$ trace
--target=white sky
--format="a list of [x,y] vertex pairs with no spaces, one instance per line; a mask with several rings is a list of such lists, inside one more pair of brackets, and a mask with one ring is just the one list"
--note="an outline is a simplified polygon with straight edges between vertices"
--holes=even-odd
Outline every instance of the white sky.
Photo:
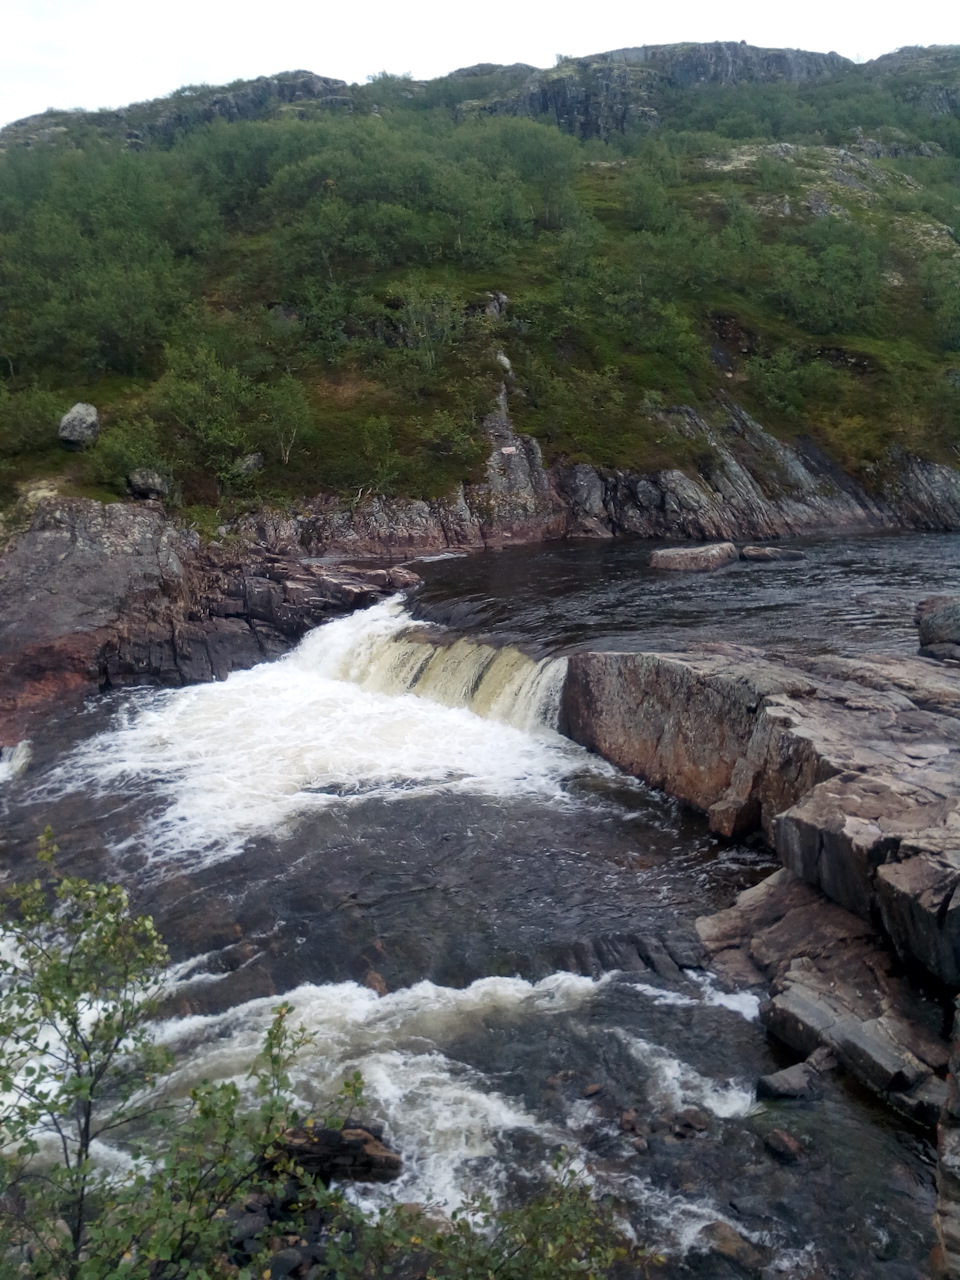
[[849,57],[867,59],[904,45],[960,43],[960,4],[955,0],[918,0],[908,5],[887,0],[807,0],[801,3],[778,3],[774,0],[741,0],[723,5],[713,0],[606,0],[595,6],[580,0],[472,0],[456,5],[447,0],[279,0],[153,0],[3,0],[0,14],[0,124],[55,106],[93,109],[161,96],[188,82],[218,84],[299,67],[354,82],[384,69],[425,79],[480,61],[551,66],[557,53],[576,55],[647,43],[746,39],[751,44],[837,51]]

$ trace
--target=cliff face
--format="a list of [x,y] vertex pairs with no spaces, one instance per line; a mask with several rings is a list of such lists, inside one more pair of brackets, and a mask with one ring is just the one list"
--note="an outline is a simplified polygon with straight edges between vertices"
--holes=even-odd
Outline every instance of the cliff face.
[[785,82],[795,84],[843,73],[855,64],[835,53],[824,54],[790,49],[765,49],[734,42],[645,46],[620,49],[586,57],[563,59],[555,69],[534,72],[524,85],[484,108],[497,113],[547,117],[566,131],[585,137],[603,137],[644,124],[653,127],[658,123],[666,89],[687,89],[705,83],[724,84]]
[[704,82],[735,84],[743,82],[766,83],[781,81],[798,84],[808,80],[842,73],[856,64],[836,53],[819,53],[793,49],[774,49],[755,47],[742,42],[689,43],[645,46],[615,50],[578,60],[580,65],[603,63],[645,66],[655,70],[670,84],[682,87]]
[[81,126],[92,127],[105,134],[123,137],[133,150],[149,140],[170,141],[178,132],[187,131],[217,119],[228,121],[262,119],[272,114],[280,107],[302,101],[314,101],[327,106],[350,105],[346,82],[301,70],[257,79],[222,88],[205,86],[175,94],[169,98],[96,112],[50,111],[18,120],[0,130],[0,149],[11,146],[32,146],[38,143],[51,142]]

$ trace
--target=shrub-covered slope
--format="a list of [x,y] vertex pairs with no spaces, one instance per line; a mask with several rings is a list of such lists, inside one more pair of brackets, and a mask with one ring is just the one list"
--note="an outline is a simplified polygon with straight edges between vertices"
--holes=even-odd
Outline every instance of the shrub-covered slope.
[[[860,67],[836,56],[713,45],[648,48],[560,61],[552,71],[479,65],[430,83],[385,76],[359,87],[302,72],[215,89],[200,87],[113,113],[48,112],[0,131],[0,487],[8,500],[23,479],[54,473],[77,490],[122,493],[131,468],[150,467],[167,476],[173,499],[191,505],[298,497],[318,490],[434,496],[477,474],[487,448],[480,425],[510,362],[511,416],[553,457],[642,470],[697,468],[696,446],[661,409],[684,402],[709,415],[718,398],[735,397],[785,440],[807,434],[869,486],[881,484],[905,454],[958,464],[960,425],[960,48],[905,50]],[[56,418],[77,398],[98,404],[106,427],[98,446],[79,456],[60,452]],[[237,460],[262,452],[264,470],[242,475]]]

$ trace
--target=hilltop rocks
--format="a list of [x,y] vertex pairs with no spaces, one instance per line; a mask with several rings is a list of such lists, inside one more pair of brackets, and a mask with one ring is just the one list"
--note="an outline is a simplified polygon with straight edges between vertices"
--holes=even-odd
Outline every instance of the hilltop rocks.
[[420,579],[405,569],[359,570],[304,563],[300,556],[277,554],[260,545],[202,546],[196,533],[171,524],[157,504],[103,504],[85,499],[41,501],[30,526],[0,558],[0,743],[11,745],[24,736],[32,720],[63,701],[106,686],[144,683],[171,685],[224,678],[229,672],[283,652],[317,623],[375,602]]
[[918,628],[921,654],[931,658],[960,660],[960,596],[933,596],[920,601],[916,607],[914,620]]
[[692,572],[711,571],[740,558],[736,548],[730,541],[702,546],[658,549],[651,554],[650,566],[655,569]]
[[98,410],[91,403],[78,402],[61,419],[59,429],[59,439],[63,447],[75,451],[79,451],[96,443],[100,433]]

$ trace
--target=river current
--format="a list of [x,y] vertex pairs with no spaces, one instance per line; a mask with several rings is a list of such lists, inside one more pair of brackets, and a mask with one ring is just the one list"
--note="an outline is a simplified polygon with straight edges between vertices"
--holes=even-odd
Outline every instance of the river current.
[[[644,543],[563,545],[420,561],[421,591],[316,629],[287,657],[205,687],[108,693],[49,721],[5,768],[2,854],[15,871],[27,864],[43,826],[54,826],[66,866],[127,883],[137,908],[153,913],[172,950],[169,1015],[158,1032],[181,1052],[183,1086],[199,1076],[243,1077],[281,992],[318,1039],[297,1068],[296,1088],[311,1103],[330,1098],[341,1076],[359,1067],[367,1082],[371,1110],[405,1158],[398,1197],[453,1206],[478,1187],[508,1198],[538,1179],[556,1151],[565,1147],[643,1239],[668,1253],[667,1275],[717,1277],[742,1273],[695,1247],[701,1226],[722,1219],[770,1251],[769,1277],[921,1277],[932,1244],[933,1154],[927,1140],[837,1076],[819,1103],[756,1104],[756,1077],[787,1062],[762,1034],[754,994],[725,990],[709,975],[689,970],[673,982],[616,966],[616,939],[685,929],[773,869],[766,850],[716,841],[700,818],[571,744],[554,729],[566,653],[580,647],[677,649],[705,639],[850,654],[915,650],[912,607],[923,595],[960,588],[960,539],[948,534],[803,542],[806,561],[736,565],[706,578],[651,573]],[[762,1141],[777,1126],[807,1139],[810,1154],[799,1165],[778,1164]],[[624,1132],[621,1115],[634,1110],[636,1127]],[[695,1107],[695,1128],[676,1120]]]

